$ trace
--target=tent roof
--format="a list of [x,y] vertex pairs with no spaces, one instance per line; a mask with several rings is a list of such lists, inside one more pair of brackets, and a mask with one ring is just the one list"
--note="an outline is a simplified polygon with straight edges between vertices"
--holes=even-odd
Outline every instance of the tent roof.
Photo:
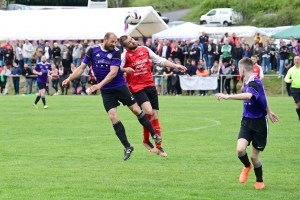
[[[228,33],[229,35],[233,35],[231,34],[235,33],[237,37],[254,37],[256,33],[261,33],[259,34],[264,35],[268,36],[269,35],[265,32],[256,27],[252,26],[235,26],[231,27],[204,27],[203,30],[204,31],[209,35],[218,35],[222,36],[226,33]],[[198,34],[201,35],[201,33]]]
[[292,36],[298,39],[300,38],[300,25],[296,25],[298,26],[294,26],[279,32],[271,36],[273,37],[271,38],[280,39],[278,38],[289,39],[291,35]]
[[[25,40],[23,39],[36,40],[40,39],[49,40],[68,40],[91,39],[103,39],[106,32],[114,32],[119,37],[125,34],[135,37],[150,37],[155,33],[169,28],[153,8],[150,6],[148,7],[113,8],[101,9],[67,9],[45,10],[6,11],[0,12],[0,18],[3,19],[1,24],[4,30],[0,32],[0,40],[4,40],[8,39],[12,40],[16,39]],[[134,26],[129,25],[129,29],[125,33],[124,28],[124,23],[125,13],[129,10],[138,10],[142,17],[141,21],[138,25]]]
[[199,31],[201,31],[201,26],[198,25],[193,23],[187,22],[186,23],[176,26],[173,27],[155,34],[152,37],[153,40],[158,39],[156,38],[163,39],[181,38],[184,39],[194,39],[199,37]]
[[256,33],[260,33],[262,35],[268,35],[267,33],[253,26],[245,26],[223,27],[213,27],[201,26],[191,23],[188,22],[171,28],[160,32],[153,35],[152,38],[153,40],[158,38],[159,39],[173,39],[177,38],[186,39],[194,39],[199,37],[203,31],[205,31],[207,35],[208,35],[213,38],[223,37],[226,32],[230,35],[231,35],[236,32],[237,37],[254,37]]

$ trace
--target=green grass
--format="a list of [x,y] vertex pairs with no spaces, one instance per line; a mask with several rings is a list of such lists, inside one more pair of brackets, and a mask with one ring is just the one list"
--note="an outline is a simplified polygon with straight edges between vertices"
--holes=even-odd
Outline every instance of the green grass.
[[34,97],[11,96],[0,96],[1,114],[0,150],[1,154],[0,200],[12,200],[27,199],[32,200],[95,199],[114,199],[118,200],[139,199],[184,199],[188,200],[197,199],[299,199],[299,157],[300,149],[298,145],[300,137],[298,129],[299,124],[294,109],[294,104],[292,98],[270,97],[269,101],[273,111],[280,116],[280,123],[270,124],[270,135],[267,147],[261,156],[264,170],[264,177],[267,188],[262,191],[256,191],[253,186],[255,179],[253,169],[247,182],[242,185],[237,181],[240,173],[242,166],[236,155],[235,149],[242,109],[242,101],[218,101],[211,97],[164,96],[159,98],[161,107],[160,116],[164,140],[163,145],[169,157],[163,158],[148,152],[141,144],[142,139],[141,128],[135,116],[124,106],[118,108],[119,116],[125,126],[129,140],[136,149],[129,161],[123,162],[123,149],[116,136],[102,105],[102,99],[98,96],[57,96],[47,97],[48,110],[44,110],[39,102],[40,109],[36,109],[30,104],[34,101]]

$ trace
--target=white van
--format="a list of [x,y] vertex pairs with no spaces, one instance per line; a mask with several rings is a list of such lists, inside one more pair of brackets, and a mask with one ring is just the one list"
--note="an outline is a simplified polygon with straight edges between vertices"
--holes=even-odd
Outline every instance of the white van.
[[222,25],[229,26],[234,25],[237,21],[240,15],[235,12],[232,8],[217,8],[211,10],[206,14],[201,16],[200,19],[200,24],[224,24]]

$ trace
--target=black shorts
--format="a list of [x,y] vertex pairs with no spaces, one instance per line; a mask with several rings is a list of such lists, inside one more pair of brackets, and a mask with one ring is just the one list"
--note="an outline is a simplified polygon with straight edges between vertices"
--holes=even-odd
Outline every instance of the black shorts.
[[104,106],[107,112],[111,109],[114,108],[115,108],[120,105],[119,101],[124,105],[131,106],[136,103],[135,99],[134,98],[131,94],[127,86],[125,85],[119,87],[107,90],[101,90],[101,93],[103,101]]
[[47,88],[46,87],[46,83],[38,82],[37,81],[37,85],[39,89],[39,90]]
[[291,92],[294,99],[295,103],[298,103],[300,100],[300,88],[291,88]]
[[268,122],[267,117],[261,117],[263,118],[254,119],[246,118],[242,118],[240,130],[238,137],[238,139],[244,138],[245,139],[249,142],[249,146],[252,141],[252,146],[258,150],[263,151],[266,145],[268,137]]
[[150,102],[151,105],[153,109],[158,110],[159,110],[158,96],[157,93],[155,86],[151,86],[144,88],[144,89],[137,92],[138,93],[133,93],[133,95],[137,102],[139,106],[146,102]]

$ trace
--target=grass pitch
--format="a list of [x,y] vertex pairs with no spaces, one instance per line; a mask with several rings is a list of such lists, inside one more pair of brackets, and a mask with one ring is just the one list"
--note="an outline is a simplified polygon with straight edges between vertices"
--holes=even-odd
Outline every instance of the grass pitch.
[[98,96],[58,96],[46,97],[49,110],[43,110],[41,101],[37,110],[31,105],[35,97],[9,96],[0,96],[0,123],[0,153],[1,157],[0,166],[1,171],[0,182],[0,200],[10,199],[14,200],[23,199],[36,200],[55,199],[59,200],[68,199],[114,199],[118,200],[137,199],[160,199],[164,200],[183,199],[189,200],[200,199],[300,199],[299,177],[300,163],[299,157],[300,151],[299,144],[300,138],[299,123],[295,112],[295,108],[292,98],[269,97],[271,108],[280,118],[280,122],[270,125],[270,131],[268,144],[265,150],[261,155],[266,189],[257,192],[253,186],[255,182],[254,169],[250,171],[249,180],[244,184],[240,184],[238,178],[243,166],[238,159],[235,151],[242,110],[242,101],[224,101],[219,102],[213,97],[160,96],[160,118],[163,134],[163,146],[170,157],[163,158],[148,152],[142,145],[142,134],[141,127],[136,118],[125,106],[118,107],[119,116],[125,127],[129,140],[135,149],[129,161],[123,162],[123,148],[116,136],[102,104],[102,99]]

